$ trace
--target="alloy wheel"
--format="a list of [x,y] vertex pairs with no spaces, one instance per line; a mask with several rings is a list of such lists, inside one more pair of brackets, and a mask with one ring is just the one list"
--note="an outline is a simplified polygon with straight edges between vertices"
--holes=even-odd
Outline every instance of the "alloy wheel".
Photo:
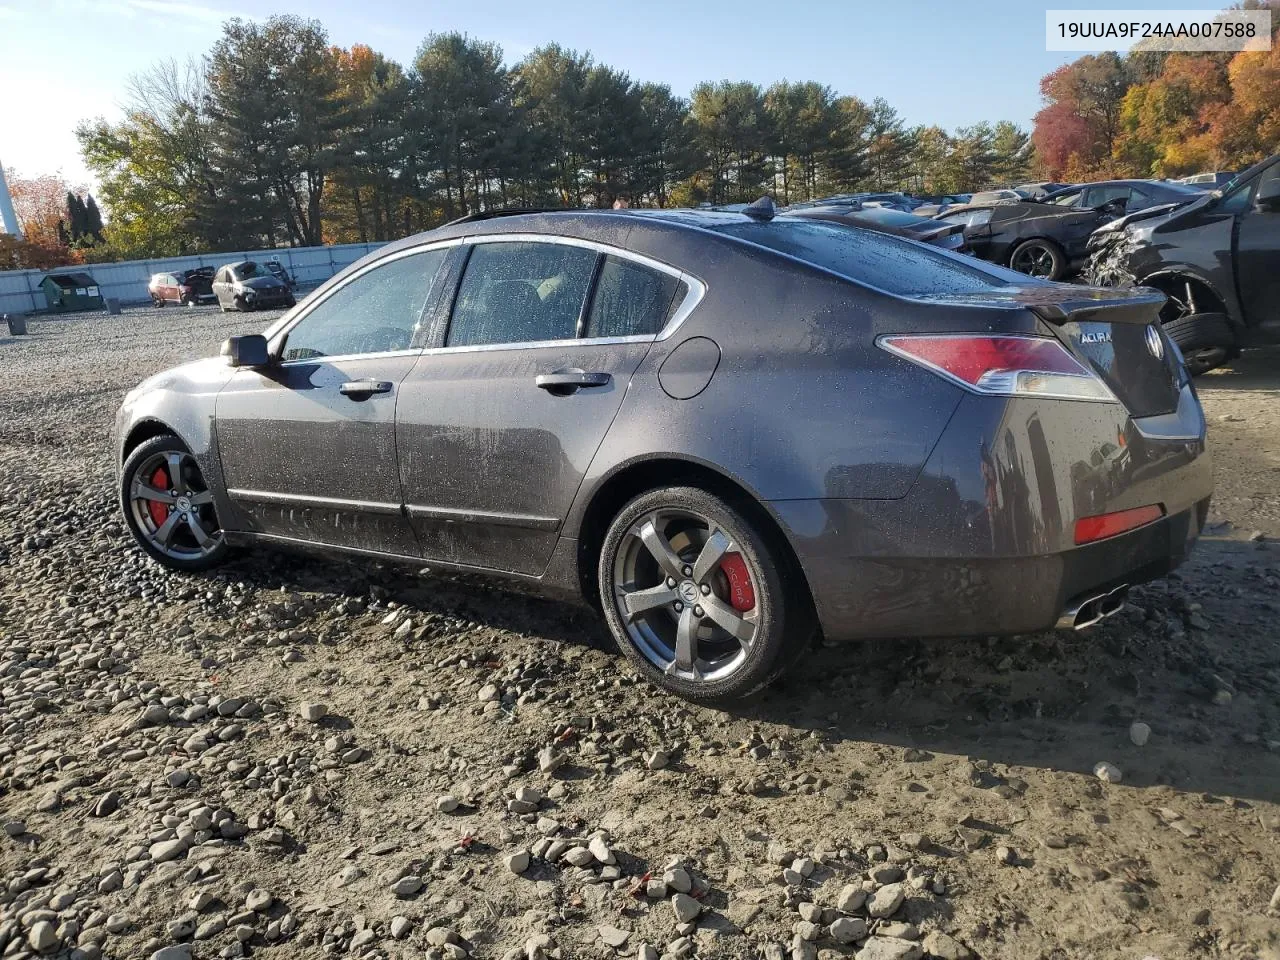
[[1027,244],[1016,251],[1011,262],[1011,267],[1020,272],[1036,277],[1046,278],[1052,276],[1054,265],[1054,258],[1052,252],[1045,246],[1038,244]]
[[195,459],[187,452],[170,450],[157,452],[142,462],[134,472],[128,494],[129,507],[138,530],[155,550],[175,560],[201,560],[213,554],[222,544],[223,536],[214,511],[212,492],[207,488]]
[[635,649],[666,675],[689,681],[722,681],[742,669],[761,628],[754,584],[762,579],[729,533],[715,522],[689,509],[663,508],[647,511],[630,526],[623,537],[613,565],[613,600],[618,615]]

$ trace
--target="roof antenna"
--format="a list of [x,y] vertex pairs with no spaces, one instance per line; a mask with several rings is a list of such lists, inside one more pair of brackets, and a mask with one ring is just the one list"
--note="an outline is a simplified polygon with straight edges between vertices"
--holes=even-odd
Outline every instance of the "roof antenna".
[[766,195],[761,197],[744,207],[742,211],[746,216],[759,221],[771,221],[776,215],[776,208],[771,198]]

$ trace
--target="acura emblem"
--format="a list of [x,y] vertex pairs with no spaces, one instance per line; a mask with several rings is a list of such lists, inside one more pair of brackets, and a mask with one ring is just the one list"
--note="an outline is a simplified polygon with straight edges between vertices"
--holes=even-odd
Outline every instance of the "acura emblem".
[[1148,325],[1145,332],[1145,340],[1148,351],[1157,359],[1163,359],[1164,351],[1163,340],[1159,331],[1154,325]]

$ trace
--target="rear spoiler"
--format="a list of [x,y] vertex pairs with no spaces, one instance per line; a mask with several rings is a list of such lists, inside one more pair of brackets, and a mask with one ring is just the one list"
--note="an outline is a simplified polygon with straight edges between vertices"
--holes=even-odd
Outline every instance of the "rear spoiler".
[[1125,323],[1145,325],[1153,322],[1166,301],[1165,295],[1149,288],[1140,288],[1109,296],[1056,299],[1052,302],[1028,303],[1028,309],[1047,322],[1058,326],[1070,322],[1090,322]]

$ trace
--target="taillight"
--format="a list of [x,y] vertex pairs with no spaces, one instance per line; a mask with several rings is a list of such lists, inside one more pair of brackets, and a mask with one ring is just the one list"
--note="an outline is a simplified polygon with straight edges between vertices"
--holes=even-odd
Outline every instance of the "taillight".
[[1137,508],[1078,519],[1075,524],[1074,537],[1075,544],[1080,545],[1111,537],[1140,527],[1159,519],[1164,516],[1164,507],[1158,503]]
[[932,334],[911,335],[884,335],[876,341],[882,348],[924,367],[977,393],[1004,396],[1024,396],[1117,403],[1114,395],[1102,380],[1076,360],[1059,341],[1053,338],[1024,335]]

